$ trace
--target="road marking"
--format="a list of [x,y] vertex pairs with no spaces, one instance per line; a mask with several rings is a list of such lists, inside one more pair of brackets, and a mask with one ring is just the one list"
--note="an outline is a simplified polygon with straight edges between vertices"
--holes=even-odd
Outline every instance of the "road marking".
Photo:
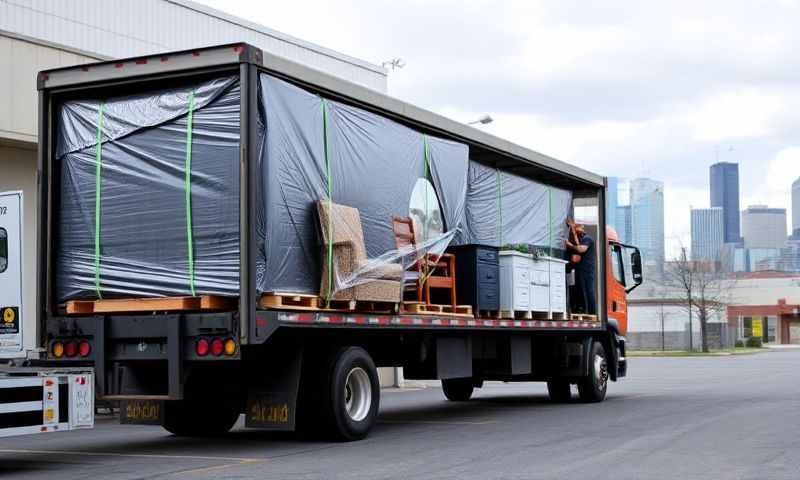
[[498,421],[489,420],[483,421],[448,421],[426,420],[379,420],[378,423],[391,424],[430,424],[453,425],[484,425],[488,424],[499,423]]
[[44,454],[49,455],[53,454],[68,455],[93,456],[114,456],[119,457],[177,459],[198,460],[223,461],[229,461],[245,463],[246,462],[256,462],[263,461],[264,459],[233,457],[203,456],[191,455],[144,454],[111,452],[94,452],[80,451],[58,450],[41,450],[19,449],[0,449],[0,453],[19,454]]
[[194,475],[202,473],[206,473],[218,470],[227,469],[227,468],[251,464],[259,463],[267,461],[266,459],[262,460],[252,459],[247,459],[234,463],[229,463],[221,465],[212,466],[193,469],[175,472],[171,475],[183,475],[190,474]]

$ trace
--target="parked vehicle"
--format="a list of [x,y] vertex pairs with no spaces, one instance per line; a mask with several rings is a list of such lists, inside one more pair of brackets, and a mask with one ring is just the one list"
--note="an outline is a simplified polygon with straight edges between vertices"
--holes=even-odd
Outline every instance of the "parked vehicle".
[[[86,366],[63,366],[57,368],[31,364],[27,359],[28,353],[24,348],[23,337],[29,335],[22,315],[26,313],[22,307],[22,215],[23,199],[22,192],[0,192],[0,437],[88,428],[94,425],[94,383],[92,369]],[[77,353],[79,345],[71,342],[67,348]]]
[[[94,366],[98,399],[121,401],[121,422],[159,424],[179,436],[226,433],[243,412],[248,427],[278,430],[314,430],[345,441],[364,438],[375,423],[379,405],[378,366],[403,367],[406,379],[440,379],[447,399],[464,402],[487,380],[547,382],[553,400],[566,400],[574,383],[585,402],[603,401],[610,381],[625,376],[625,293],[643,280],[638,252],[606,234],[604,211],[606,179],[397,100],[239,43],[44,71],[40,73],[40,162],[39,321],[48,358],[58,364]],[[564,261],[557,261],[564,221],[573,204],[595,209],[596,219],[597,305],[610,305],[595,315],[575,315],[566,309],[566,298],[544,297],[541,312],[521,302],[509,312],[484,306],[499,299],[498,275],[481,278],[482,264],[496,267],[506,243],[531,244],[530,271],[545,264],[544,283],[509,277],[530,295],[539,287],[566,289]],[[376,311],[380,299],[402,297],[404,258],[411,252],[418,279],[427,275],[427,245],[452,242],[446,261],[430,260],[431,269],[446,263],[450,276],[459,278],[457,262],[473,257],[473,285],[468,310],[426,308]],[[409,214],[407,197],[424,177],[423,204],[429,199],[441,212],[422,211],[420,229],[441,233],[394,242],[391,215]],[[464,213],[468,187],[481,184],[491,193],[474,204],[498,214]],[[84,340],[92,347],[86,357],[58,355],[56,344]],[[524,203],[536,192],[537,204],[515,204],[506,183],[524,191],[515,198]],[[351,249],[345,261],[335,256],[344,243]],[[416,293],[426,306],[432,299],[420,287]],[[503,221],[502,215],[515,212],[527,218]],[[456,292],[450,277],[438,286]],[[381,288],[358,288],[378,280]],[[406,176],[410,163],[421,172]],[[429,184],[441,197],[428,197]]]

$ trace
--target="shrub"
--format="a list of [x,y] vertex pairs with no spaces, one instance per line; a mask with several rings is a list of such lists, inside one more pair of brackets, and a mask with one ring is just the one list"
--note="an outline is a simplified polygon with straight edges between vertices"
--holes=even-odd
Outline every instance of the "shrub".
[[760,337],[751,337],[747,339],[746,346],[752,348],[761,348],[762,346],[762,338]]
[[738,348],[743,348],[745,345],[743,340],[737,340],[735,343],[735,347]]

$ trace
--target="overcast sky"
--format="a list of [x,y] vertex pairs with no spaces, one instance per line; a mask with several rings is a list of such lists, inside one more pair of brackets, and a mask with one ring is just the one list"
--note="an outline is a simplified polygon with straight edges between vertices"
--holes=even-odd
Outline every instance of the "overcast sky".
[[790,209],[790,183],[800,175],[800,1],[682,1],[658,2],[553,0],[548,2],[512,1],[292,1],[200,0],[207,5],[376,64],[393,57],[402,57],[408,65],[389,74],[389,94],[464,122],[489,112],[496,122],[480,128],[531,148],[604,175],[654,178],[665,182],[667,256],[673,253],[679,240],[689,245],[689,206],[708,207],[708,168],[716,159],[740,163],[741,205],[762,204]]

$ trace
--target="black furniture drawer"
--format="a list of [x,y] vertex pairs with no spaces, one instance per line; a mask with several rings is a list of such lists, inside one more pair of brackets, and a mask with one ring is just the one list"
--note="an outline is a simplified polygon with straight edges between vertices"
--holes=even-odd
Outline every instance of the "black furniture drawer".
[[477,258],[478,262],[491,263],[498,264],[498,252],[493,249],[482,248],[478,248],[476,254],[477,252]]
[[499,289],[497,283],[480,283],[478,287],[478,305],[480,310],[499,310]]
[[498,248],[484,245],[467,245],[450,246],[447,251],[455,255],[456,259],[457,294],[458,303],[464,305],[471,305],[475,314],[482,310],[499,310],[499,263]]
[[490,265],[478,263],[477,267],[477,271],[478,277],[477,279],[478,283],[492,283],[496,286],[498,282],[499,274],[499,270],[498,265]]

